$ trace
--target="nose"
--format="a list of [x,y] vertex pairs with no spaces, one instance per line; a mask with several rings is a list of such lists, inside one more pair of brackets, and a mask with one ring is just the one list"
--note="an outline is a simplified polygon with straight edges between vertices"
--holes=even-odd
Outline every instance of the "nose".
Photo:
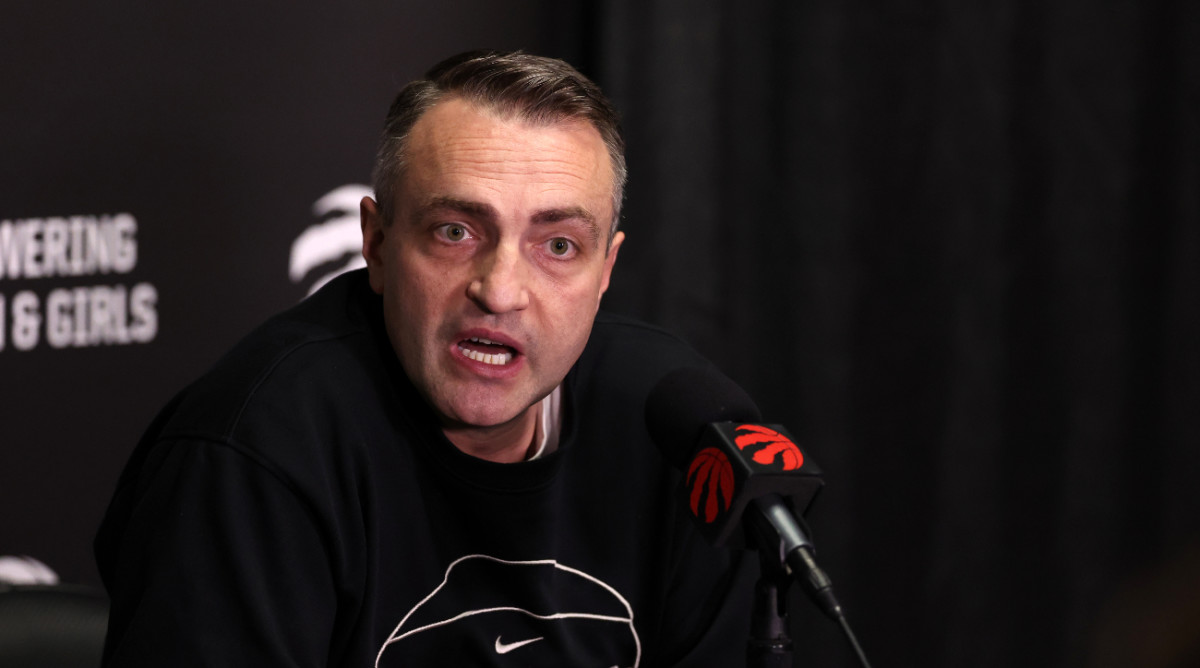
[[476,275],[468,286],[467,295],[486,312],[496,314],[522,310],[529,305],[528,270],[518,248],[502,245],[478,258],[476,265]]

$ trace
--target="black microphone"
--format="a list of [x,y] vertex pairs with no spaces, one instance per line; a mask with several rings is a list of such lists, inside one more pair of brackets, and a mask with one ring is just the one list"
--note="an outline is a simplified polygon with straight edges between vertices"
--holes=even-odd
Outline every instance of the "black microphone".
[[737,384],[712,368],[681,368],[667,374],[648,394],[645,418],[649,433],[669,462],[684,473],[683,494],[702,535],[714,545],[737,547],[748,534],[757,548],[768,554],[777,552],[823,611],[837,622],[842,619],[842,610],[831,590],[832,583],[814,561],[811,543],[796,513],[804,514],[824,482],[815,463],[801,451],[782,426],[761,424],[757,406]]

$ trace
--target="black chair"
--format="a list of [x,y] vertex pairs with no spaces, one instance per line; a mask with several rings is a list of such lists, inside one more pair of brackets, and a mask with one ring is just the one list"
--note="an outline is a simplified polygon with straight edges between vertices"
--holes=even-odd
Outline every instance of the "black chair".
[[13,585],[0,583],[0,666],[7,668],[97,668],[100,664],[108,616],[108,601],[103,593],[88,587],[68,585]]

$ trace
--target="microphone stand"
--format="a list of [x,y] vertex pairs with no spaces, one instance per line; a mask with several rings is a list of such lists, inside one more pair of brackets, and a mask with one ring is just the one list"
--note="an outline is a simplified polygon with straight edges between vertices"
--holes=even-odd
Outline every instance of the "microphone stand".
[[746,650],[747,668],[792,668],[793,643],[788,634],[787,596],[792,580],[781,553],[771,554],[764,550],[760,550],[761,575],[756,584],[751,619],[751,627]]
[[833,594],[831,581],[813,558],[812,545],[801,525],[777,496],[767,495],[753,501],[761,512],[747,514],[745,526],[748,541],[759,546],[762,573],[756,586],[747,651],[747,668],[790,668],[793,643],[787,635],[787,591],[793,580],[800,582],[802,588],[826,615],[838,623],[862,668],[871,668],[867,658],[845,618],[840,605]]

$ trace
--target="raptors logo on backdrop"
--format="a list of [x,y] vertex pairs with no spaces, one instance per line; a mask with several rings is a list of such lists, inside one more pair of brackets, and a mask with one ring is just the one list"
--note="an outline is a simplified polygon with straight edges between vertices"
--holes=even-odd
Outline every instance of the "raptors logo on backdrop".
[[367,185],[349,184],[338,187],[319,198],[313,205],[312,210],[317,222],[306,228],[292,243],[289,264],[289,277],[293,283],[306,285],[306,294],[311,294],[339,274],[366,266],[361,254],[362,241],[359,212],[360,202],[364,196],[371,196],[374,192]]

